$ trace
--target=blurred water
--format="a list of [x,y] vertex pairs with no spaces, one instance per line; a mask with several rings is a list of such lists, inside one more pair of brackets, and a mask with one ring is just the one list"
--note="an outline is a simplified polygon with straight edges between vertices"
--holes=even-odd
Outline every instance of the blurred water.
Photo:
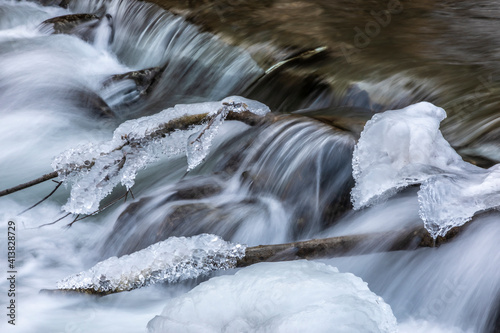
[[[255,99],[273,100],[280,110],[319,109],[324,123],[300,116],[282,115],[273,123],[257,129],[235,122],[224,122],[205,162],[183,178],[187,165],[185,157],[160,161],[138,175],[134,189],[135,201],[118,204],[98,215],[79,222],[69,229],[63,227],[69,220],[38,229],[38,225],[51,222],[63,215],[60,209],[67,199],[69,189],[62,188],[46,203],[20,216],[16,215],[47,194],[54,186],[49,182],[0,199],[0,221],[15,221],[18,228],[18,332],[71,332],[144,331],[149,320],[161,313],[166,299],[185,293],[192,285],[155,286],[99,299],[80,297],[54,297],[38,294],[39,289],[55,287],[58,280],[91,267],[98,261],[111,255],[129,253],[169,236],[193,235],[205,232],[218,234],[227,240],[255,245],[284,242],[299,239],[394,230],[421,224],[415,190],[410,188],[382,204],[357,212],[352,212],[349,195],[352,184],[351,157],[356,135],[329,127],[330,121],[353,127],[360,125],[341,112],[359,112],[360,102],[340,111],[336,106],[346,99],[333,97],[323,85],[309,94],[288,97],[286,90],[273,89],[282,78],[261,83],[260,89],[249,86],[264,72],[247,51],[232,46],[175,16],[145,2],[125,1],[73,1],[68,9],[39,6],[32,2],[0,0],[0,188],[10,187],[49,172],[52,158],[70,147],[110,139],[115,128],[124,120],[154,113],[180,102],[188,103],[221,99],[231,94],[251,95]],[[397,317],[402,332],[492,332],[497,329],[500,288],[497,213],[479,217],[457,240],[438,249],[358,256],[326,260],[344,272],[352,272],[367,281],[371,290],[385,299]],[[350,97],[362,99],[362,91],[368,92],[372,102],[383,106],[403,104],[427,97],[460,91],[460,81],[453,85],[429,78],[413,89],[411,84],[413,72],[401,67],[399,73],[368,76],[358,80],[357,93]],[[37,28],[45,19],[78,12],[95,12],[100,16],[111,15],[112,25],[103,19],[93,28],[96,38],[88,42],[72,35],[48,35]],[[494,157],[489,148],[496,141],[475,139],[475,135],[486,130],[497,117],[486,107],[471,128],[461,119],[450,118],[445,131],[454,143],[462,140]],[[125,79],[109,87],[103,85],[112,75],[161,66],[161,73],[145,96],[138,97],[134,81]],[[6,258],[6,227],[0,231],[2,258]],[[350,73],[343,65],[337,68],[340,76]],[[373,112],[362,107],[362,117],[369,118]],[[112,196],[121,196],[123,188],[118,188]],[[8,284],[3,278],[0,287],[4,291]],[[484,111],[492,117],[484,122]],[[2,333],[7,323],[1,320]]]

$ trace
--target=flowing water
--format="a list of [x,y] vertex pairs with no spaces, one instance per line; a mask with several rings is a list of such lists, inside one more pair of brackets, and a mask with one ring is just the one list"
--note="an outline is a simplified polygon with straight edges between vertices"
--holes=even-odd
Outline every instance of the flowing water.
[[[444,17],[466,17],[461,25],[419,26],[412,45],[411,32],[396,29],[410,15],[404,12],[387,28],[401,38],[395,55],[380,54],[387,37],[374,38],[371,51],[355,53],[352,60],[365,62],[355,68],[323,57],[264,75],[273,59],[262,59],[262,52],[270,47],[250,40],[241,48],[147,2],[127,0],[97,1],[72,1],[68,8],[39,5],[35,2],[0,0],[0,189],[8,188],[51,172],[52,158],[73,147],[112,140],[113,132],[123,121],[156,114],[177,104],[216,101],[235,94],[258,100],[281,112],[265,125],[255,126],[228,120],[221,125],[204,162],[189,172],[185,156],[157,154],[154,164],[138,173],[132,195],[96,215],[79,221],[67,229],[70,218],[39,228],[66,215],[61,210],[72,190],[64,185],[44,203],[20,215],[18,214],[48,194],[57,185],[49,181],[0,199],[2,271],[7,272],[7,222],[16,224],[16,328],[8,324],[4,313],[9,283],[2,278],[2,330],[25,332],[144,332],[149,322],[163,311],[166,300],[184,294],[201,281],[155,286],[99,298],[40,295],[38,290],[55,288],[57,281],[82,271],[111,256],[130,254],[173,236],[191,236],[207,233],[219,235],[225,240],[250,245],[281,243],[295,240],[397,230],[421,224],[416,187],[409,187],[383,202],[354,212],[349,196],[354,184],[351,161],[353,150],[363,125],[377,111],[401,107],[426,99],[446,109],[449,115],[442,128],[444,136],[467,160],[487,167],[499,161],[496,90],[494,59],[499,45],[492,36],[477,52],[465,48],[477,42],[466,38],[463,47],[439,48],[445,36],[480,30],[476,25],[479,16],[486,14],[489,32],[498,6],[485,0],[482,8],[469,8],[463,0],[454,8],[444,7],[432,13],[424,0],[411,4],[422,12],[422,23],[415,18],[414,26]],[[392,309],[401,332],[497,332],[500,328],[500,268],[498,213],[490,211],[476,217],[469,227],[453,241],[438,248],[354,256],[322,260],[344,272],[350,272],[362,278]],[[93,13],[62,34],[56,33],[56,26],[42,21],[72,13]],[[365,23],[366,13],[349,12],[342,24],[326,2],[321,7],[318,22],[346,27],[351,14]],[[127,189],[118,185],[104,204],[121,197]],[[308,4],[300,2],[287,8],[284,1],[280,8],[293,13]],[[346,40],[345,30],[339,29],[338,40]],[[283,48],[283,58],[297,51]],[[478,80],[462,81],[472,72]],[[309,74],[327,71],[330,76]],[[184,143],[189,134],[178,136]],[[302,21],[297,28],[306,29]],[[216,274],[235,274],[231,271]]]

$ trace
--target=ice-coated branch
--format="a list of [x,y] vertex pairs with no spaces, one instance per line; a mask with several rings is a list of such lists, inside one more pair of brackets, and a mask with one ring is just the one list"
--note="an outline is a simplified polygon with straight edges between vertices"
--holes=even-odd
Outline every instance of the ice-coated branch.
[[[92,143],[71,149],[56,157],[52,165],[54,171],[32,181],[1,191],[0,196],[7,195],[57,177],[66,184],[73,184],[69,202],[62,208],[68,212],[79,214],[88,214],[98,210],[100,201],[110,193],[114,187],[120,183],[129,189],[133,186],[137,172],[156,160],[162,155],[173,156],[185,152],[188,158],[188,170],[192,169],[202,162],[209,153],[211,143],[219,127],[224,120],[237,120],[253,126],[263,121],[265,115],[269,112],[269,108],[261,103],[234,96],[221,101],[177,106],[163,111],[155,115],[125,122],[116,129],[112,140],[101,143]],[[196,135],[195,140],[189,140],[190,135]]]
[[114,257],[99,263],[89,270],[69,277],[59,282],[57,290],[44,290],[44,292],[53,294],[68,293],[82,293],[102,296],[114,293],[136,289],[156,283],[167,282],[173,283],[201,276],[217,270],[244,267],[261,262],[325,258],[393,251],[412,250],[423,247],[437,247],[451,240],[462,231],[464,227],[454,228],[444,237],[439,237],[435,240],[424,227],[420,227],[400,231],[344,236],[295,242],[291,243],[250,247],[229,243],[214,235],[203,235],[186,238],[172,237],[135,253],[118,258]]
[[205,275],[216,270],[235,268],[237,260],[244,256],[245,246],[227,242],[218,236],[206,234],[190,237],[172,237],[164,241],[156,243],[142,250],[119,258],[115,257],[110,258],[97,264],[89,270],[68,277],[58,282],[58,290],[70,290],[78,292],[103,295],[136,289],[160,282],[177,282]]

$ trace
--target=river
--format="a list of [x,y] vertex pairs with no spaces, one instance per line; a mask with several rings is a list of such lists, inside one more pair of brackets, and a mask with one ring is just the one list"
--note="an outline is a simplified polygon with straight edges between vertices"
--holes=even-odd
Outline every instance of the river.
[[[273,116],[265,125],[226,120],[210,133],[210,142],[198,164],[186,159],[187,145],[202,127],[177,132],[148,150],[148,156],[127,149],[128,156],[138,156],[127,181],[103,190],[109,177],[90,179],[90,173],[77,174],[40,205],[23,213],[58,186],[51,180],[0,198],[2,278],[1,284],[2,332],[128,332],[161,331],[161,316],[168,301],[181,307],[186,294],[209,277],[177,283],[157,285],[103,297],[40,294],[41,289],[54,289],[59,280],[88,269],[108,257],[129,254],[170,237],[216,234],[228,241],[252,246],[328,237],[398,231],[423,225],[420,212],[422,201],[419,186],[409,182],[390,195],[355,211],[351,202],[353,150],[366,123],[374,114],[426,101],[443,108],[448,116],[441,124],[445,149],[436,155],[458,153],[468,166],[459,170],[483,170],[500,162],[498,132],[500,79],[498,27],[500,6],[494,1],[440,1],[262,1],[154,1],[161,6],[134,0],[34,1],[0,0],[0,190],[21,184],[51,172],[55,156],[63,160],[76,151],[82,163],[99,155],[99,142],[114,142],[113,133],[124,121],[129,134],[151,125],[144,117],[159,117],[161,111],[202,113],[216,110],[211,102],[237,95],[268,105]],[[260,288],[276,280],[272,274],[290,274],[290,281],[310,269],[321,274],[351,273],[365,281],[372,295],[359,301],[387,303],[400,332],[498,332],[500,328],[500,268],[498,212],[499,203],[489,201],[485,208],[479,210],[463,233],[441,247],[340,257],[296,264],[304,272],[294,276],[292,267],[256,266],[252,272],[264,275],[259,285],[258,276],[246,277]],[[304,317],[285,317],[288,304],[278,302],[269,308],[276,318],[289,318],[289,323],[307,322],[312,331],[333,331],[321,320],[354,320],[356,309],[375,322],[380,317],[367,306],[346,301],[346,306]],[[217,272],[210,276],[241,277],[234,288],[242,288],[241,305],[260,307],[266,294],[244,289],[245,268]],[[214,305],[218,300],[194,298],[205,306],[184,316],[223,318],[223,312],[231,313],[231,303]],[[74,219],[96,211],[74,207],[93,207],[94,187],[106,197],[99,207],[114,203],[108,208],[68,226]],[[225,332],[238,331],[239,319],[251,326],[253,310],[246,309],[239,318],[230,318]],[[496,177],[484,184],[494,192],[465,201],[497,199]],[[272,297],[279,299],[289,292],[285,281],[277,283]],[[9,303],[15,300],[15,326],[9,323]],[[260,332],[272,332],[275,322],[253,327]],[[15,227],[15,250],[10,247],[9,226]],[[50,19],[78,13],[93,14],[54,21]],[[305,286],[302,299],[321,291]],[[420,157],[419,143],[405,154]],[[341,281],[354,281],[352,274],[344,274]],[[64,210],[84,213],[67,216]],[[192,328],[192,332],[206,331],[201,326]],[[248,101],[249,109],[261,107]],[[390,239],[379,247],[390,247]],[[420,177],[418,172],[406,178]]]

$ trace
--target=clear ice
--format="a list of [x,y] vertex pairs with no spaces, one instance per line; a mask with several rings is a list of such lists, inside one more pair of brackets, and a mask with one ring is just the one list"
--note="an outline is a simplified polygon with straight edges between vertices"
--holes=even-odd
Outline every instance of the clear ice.
[[[156,161],[163,155],[170,157],[185,153],[188,160],[188,170],[193,169],[203,161],[208,154],[214,137],[229,111],[236,112],[249,111],[261,116],[270,111],[268,107],[261,103],[233,95],[218,102],[210,102],[194,104],[177,105],[154,115],[124,122],[115,131],[111,141],[100,143],[90,143],[65,151],[54,159],[52,164],[53,170],[58,171],[60,180],[72,186],[70,197],[67,203],[62,207],[65,211],[76,214],[90,214],[98,210],[100,201],[104,198],[120,183],[128,189],[134,185],[137,172]],[[185,116],[203,114],[208,114],[205,124],[193,126],[189,129],[184,131],[177,130],[164,136],[154,134],[159,131],[170,121]]]
[[243,269],[232,275],[216,277],[202,283],[189,292],[173,299],[168,300],[162,314],[157,316],[148,323],[148,332],[284,332],[357,332],[388,333],[397,332],[397,322],[390,306],[380,297],[373,293],[362,279],[349,273],[340,273],[337,268],[321,263],[302,260],[291,262],[259,263]]
[[439,129],[440,122],[447,117],[443,109],[426,102],[421,102],[399,110],[393,110],[374,115],[367,123],[355,148],[352,161],[355,186],[352,190],[351,197],[354,209],[358,209],[375,204],[393,195],[401,189],[414,184],[422,184],[418,193],[419,205],[419,214],[432,237],[443,236],[453,227],[462,225],[470,220],[475,213],[500,206],[500,174],[499,165],[486,170],[465,162],[443,137]]
[[215,235],[203,234],[198,236],[188,237],[171,237],[164,241],[156,243],[144,249],[131,254],[120,257],[112,257],[97,264],[89,270],[68,277],[56,283],[59,289],[82,290],[93,290],[97,292],[110,292],[127,291],[161,282],[176,282],[201,276],[216,270],[234,268],[238,259],[245,255],[245,246],[228,242]]

